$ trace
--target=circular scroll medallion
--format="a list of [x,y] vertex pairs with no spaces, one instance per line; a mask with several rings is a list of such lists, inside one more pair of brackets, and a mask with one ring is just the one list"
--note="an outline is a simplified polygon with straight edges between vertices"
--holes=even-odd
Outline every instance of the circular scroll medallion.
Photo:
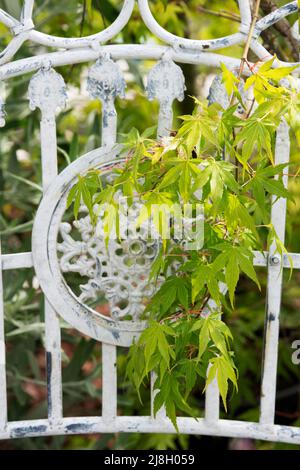
[[[83,156],[67,167],[53,182],[43,197],[37,212],[32,232],[32,247],[34,267],[43,292],[55,311],[77,330],[99,341],[122,346],[129,346],[133,340],[146,327],[146,321],[140,319],[148,300],[153,294],[156,287],[148,282],[151,266],[159,251],[159,239],[149,239],[148,231],[141,225],[139,229],[132,230],[132,224],[126,225],[126,238],[110,238],[106,244],[103,227],[99,224],[94,228],[85,205],[81,207],[76,221],[67,207],[67,199],[70,189],[78,180],[78,174],[84,175],[90,169],[97,168],[101,170],[101,180],[103,185],[113,181],[115,165],[124,161],[118,157],[119,147],[109,151],[101,147]],[[135,218],[139,210],[138,204],[132,204],[131,217]]]

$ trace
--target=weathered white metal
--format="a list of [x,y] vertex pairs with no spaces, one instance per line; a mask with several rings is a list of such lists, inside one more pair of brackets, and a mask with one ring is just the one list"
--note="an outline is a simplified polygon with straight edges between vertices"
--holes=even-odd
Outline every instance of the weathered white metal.
[[126,84],[121,71],[117,64],[106,54],[102,54],[94,65],[89,69],[88,80],[88,90],[91,96],[100,100],[102,104],[102,144],[108,148],[112,147],[116,142],[117,126],[117,114],[115,109],[114,102],[116,97],[125,98],[125,90]]
[[[12,32],[15,36],[6,50],[0,56],[0,63],[6,62],[12,58],[25,40],[27,40],[44,46],[70,49],[75,48],[75,49],[88,46],[93,47],[93,45],[108,41],[116,36],[125,26],[130,18],[135,2],[134,0],[124,0],[122,9],[116,20],[106,29],[96,34],[87,37],[79,38],[65,38],[48,35],[34,30],[34,25],[32,21],[32,6],[33,2],[31,0],[25,1],[20,20],[15,19],[2,10],[0,10],[0,21],[11,29]],[[9,46],[13,43],[13,47]]]
[[53,70],[49,62],[32,77],[29,86],[29,95],[30,109],[33,110],[38,107],[41,111],[40,133],[41,147],[43,186],[43,191],[46,192],[50,184],[55,178],[57,174],[57,151],[55,114],[58,108],[64,108],[66,101],[66,88],[62,76]]
[[298,11],[298,2],[296,1],[292,1],[294,2],[290,2],[278,9],[273,11],[262,19],[257,22],[255,28],[255,36],[258,37],[260,33],[264,30],[268,28],[277,22],[281,19],[291,14],[299,12]]
[[[261,392],[261,399],[260,422],[264,424],[273,424],[275,413],[276,387],[278,348],[279,330],[280,326],[279,322],[280,318],[281,298],[283,274],[280,257],[276,253],[276,245],[274,241],[270,248],[269,256],[268,277],[267,298],[265,326],[265,343],[263,361],[263,370]],[[275,164],[289,163],[290,153],[289,128],[286,122],[282,121],[279,126],[277,133],[275,155]],[[271,212],[271,221],[279,239],[284,243],[285,239],[286,211],[286,199],[282,198],[278,199],[274,197]],[[288,184],[288,167],[284,171],[283,181],[286,188]]]
[[184,48],[204,51],[205,50],[215,50],[234,45],[243,42],[244,34],[246,33],[236,33],[226,37],[222,38],[207,40],[194,40],[182,38],[169,32],[159,25],[153,16],[151,12],[148,0],[138,0],[139,8],[144,22],[152,33],[166,43],[172,45],[175,49]]
[[[106,54],[102,54],[94,65],[89,69],[88,80],[88,91],[93,98],[98,98],[102,104],[102,117],[101,140],[102,146],[108,149],[113,147],[116,142],[117,132],[117,115],[114,103],[116,96],[124,98],[126,84],[121,71],[116,63],[111,60],[110,56]],[[117,414],[117,347],[113,344],[102,342],[102,417],[104,421],[111,422],[116,418]],[[96,291],[92,288],[92,292],[89,287],[87,290],[96,295],[97,290],[99,287],[98,282]],[[97,267],[100,263],[96,261],[96,268],[93,274],[98,270]],[[102,256],[107,253],[107,250],[102,250]],[[91,242],[91,232],[87,236]],[[88,217],[88,224],[90,227],[90,220]],[[105,263],[111,265],[107,259]],[[94,47],[94,49],[100,51],[100,49]],[[114,292],[112,297],[115,299]],[[111,309],[115,306],[110,305]],[[96,240],[96,246],[99,246]],[[88,291],[85,295],[89,295]]]
[[[62,220],[65,212],[67,193],[76,180],[79,173],[85,173],[90,168],[101,167],[103,175],[109,179],[110,167],[120,161],[119,147],[115,146],[117,131],[117,118],[114,101],[117,96],[124,98],[125,83],[120,70],[115,61],[119,59],[150,59],[158,61],[149,74],[147,84],[148,99],[158,99],[160,106],[158,121],[158,136],[167,136],[172,128],[173,115],[172,106],[175,99],[182,100],[184,96],[184,76],[179,66],[174,62],[218,66],[222,62],[234,70],[240,66],[240,60],[210,51],[245,43],[252,21],[249,0],[238,0],[241,19],[239,32],[226,37],[208,40],[191,40],[179,37],[162,28],[151,13],[151,2],[144,0],[137,1],[142,18],[152,33],[163,41],[165,45],[103,44],[117,35],[130,20],[135,0],[124,0],[119,16],[108,28],[91,36],[80,38],[65,38],[52,36],[36,31],[32,20],[33,0],[25,0],[19,20],[0,9],[0,21],[11,29],[13,37],[10,43],[0,54],[0,81],[37,71],[30,82],[29,93],[31,110],[39,106],[41,113],[41,151],[44,195],[37,213],[33,230],[32,253],[6,254],[1,256],[0,291],[0,438],[102,432],[149,432],[170,433],[175,430],[162,409],[154,420],[153,411],[150,417],[117,417],[117,346],[128,346],[146,325],[137,318],[142,308],[140,293],[146,288],[137,269],[127,270],[137,286],[134,293],[126,279],[121,257],[104,259],[101,243],[90,249],[95,244],[88,215],[82,212],[78,221],[73,226]],[[48,419],[17,422],[7,422],[7,412],[2,284],[2,270],[34,267],[46,299],[45,318],[48,394]],[[207,389],[204,418],[196,421],[192,418],[178,418],[178,426],[181,433],[251,438],[300,444],[300,428],[274,425],[280,303],[282,280],[281,265],[276,263],[272,246],[269,254],[255,252],[254,265],[266,267],[268,271],[268,304],[266,310],[265,342],[260,423],[254,423],[219,419],[219,396],[217,384],[213,382]],[[102,102],[102,147],[79,158],[57,176],[56,111],[65,105],[66,88],[62,78],[52,67],[94,61],[88,72],[88,89],[91,96]],[[56,312],[79,331],[102,342],[102,416],[78,418],[63,418],[59,321]],[[259,41],[260,33],[281,19],[297,11],[297,1],[286,4],[257,22],[250,48],[262,62],[271,56]],[[109,305],[114,314],[107,318],[86,304],[99,288],[110,294]],[[278,130],[276,146],[276,162],[287,162],[289,157],[289,138],[287,125],[283,122]],[[272,207],[272,222],[280,237],[284,242],[286,201],[278,199]],[[10,62],[25,41],[58,50]],[[87,276],[89,281],[78,298],[69,288],[63,275],[70,271]],[[134,320],[123,320],[118,303],[125,286],[129,289],[127,313],[131,312]],[[290,253],[282,258],[282,268],[290,268],[291,257],[294,269],[300,269],[300,253]],[[97,264],[109,263],[107,269],[114,284],[109,286],[97,272]],[[0,97],[0,127],[5,125],[4,99]],[[74,228],[80,233],[81,241],[71,238]],[[152,375],[151,400],[154,396]],[[293,27],[294,37],[299,37]],[[245,67],[245,74],[252,73]],[[143,272],[147,278],[147,266]],[[116,247],[110,246],[112,254]],[[287,186],[287,175],[284,180]]]
[[117,347],[113,345],[105,343],[102,343],[102,417],[104,421],[110,423],[116,418],[117,414]]
[[[135,335],[144,328],[144,322],[138,322],[123,320],[120,312],[111,318],[100,315],[74,295],[64,281],[57,252],[57,239],[62,220],[66,207],[66,198],[70,188],[77,180],[77,174],[83,174],[90,168],[99,167],[103,176],[111,174],[110,168],[116,164],[119,148],[107,151],[105,146],[87,154],[76,160],[55,179],[44,196],[37,212],[33,229],[32,242],[33,257],[35,269],[42,288],[54,308],[71,324],[81,332],[96,339],[113,344],[128,346]],[[128,288],[128,295],[132,295],[132,306],[138,307],[135,298],[137,294],[124,278],[114,276],[113,265],[108,267],[110,274],[110,281],[114,280],[116,289],[126,284]],[[110,300],[112,309],[118,302],[118,291]],[[126,276],[126,265],[119,264],[118,273]],[[98,288],[106,288],[109,295],[110,284],[106,285],[104,277],[103,282]],[[61,245],[60,249],[65,250],[65,245]],[[63,260],[62,268],[67,267]],[[74,269],[81,269],[77,266],[73,265]],[[118,262],[122,263],[122,256]],[[134,276],[134,273],[130,271],[130,275]],[[135,275],[141,275],[138,271]],[[88,295],[94,295],[91,291]],[[114,239],[110,243],[114,244]],[[93,288],[93,283],[89,286]],[[101,250],[100,246],[99,255]]]
[[[8,423],[4,431],[0,433],[0,439],[43,436],[82,434],[127,432],[128,433],[174,433],[174,428],[169,419],[155,419],[145,416],[141,417],[137,416],[132,417],[118,416],[109,422],[101,417],[81,417],[63,418],[60,425],[51,426],[48,420],[15,421]],[[183,417],[179,417],[177,421],[179,432],[183,434],[205,435],[225,437],[230,437],[249,438],[274,442],[275,441],[296,444],[300,445],[300,433],[299,428],[294,426],[274,425],[266,425],[258,423],[235,420],[229,420],[221,419],[211,425],[205,420],[201,418],[196,420],[193,418]]]
[[[58,108],[64,108],[66,101],[66,89],[63,77],[53,70],[48,63],[33,76],[30,82],[29,91],[30,108],[33,110],[39,106],[41,113],[40,131],[41,147],[42,171],[42,181],[44,194],[55,179],[57,175],[57,150],[55,114]],[[46,357],[47,381],[48,411],[49,422],[53,424],[59,424],[62,417],[62,386],[61,363],[61,343],[59,317],[47,299],[45,299],[45,335]]]
[[[73,231],[71,225],[65,222],[60,225],[60,231],[63,241],[56,246],[62,256],[59,260],[60,269],[63,273],[76,272],[89,279],[87,283],[79,285],[81,293],[78,299],[83,303],[88,303],[96,301],[100,294],[104,294],[109,306],[111,318],[118,322],[123,321],[129,314],[133,321],[138,321],[140,314],[144,311],[143,299],[148,298],[153,294],[153,288],[148,285],[147,277],[150,273],[151,265],[159,251],[158,243],[154,241],[146,242],[145,237],[146,228],[142,224],[137,236],[133,230],[128,229],[130,233],[126,240],[109,240],[107,249],[106,249],[104,229],[98,226],[96,230],[91,223],[90,217],[83,208],[83,216],[73,222],[73,228],[75,228],[75,234],[80,235],[80,240],[72,238]],[[138,208],[132,207],[132,215],[138,217]]]
[[172,107],[175,99],[181,101],[184,99],[185,83],[185,79],[181,69],[166,54],[162,58],[152,69],[148,75],[147,84],[147,89],[148,99],[151,101],[156,99],[160,102],[160,107],[158,121],[158,129],[157,133],[158,137],[168,136],[172,128],[173,120],[173,114]]
[[[99,55],[99,44],[107,41],[117,35],[127,23],[131,15],[135,0],[128,0],[123,3],[123,8],[119,16],[111,26],[96,35],[86,38],[74,38],[70,39],[54,37],[38,32],[33,29],[21,34],[26,34],[25,39],[19,34],[13,38],[21,42],[11,47],[14,51],[10,52],[10,44],[7,48],[9,52],[3,51],[0,55],[0,63],[4,64],[0,68],[0,79],[6,79],[37,70],[42,66],[45,59],[50,60],[53,67],[96,60]],[[249,0],[239,0],[241,16],[241,29],[237,36],[219,39],[215,42],[205,41],[191,41],[182,39],[169,33],[158,25],[151,13],[147,0],[140,0],[144,20],[150,27],[156,29],[156,24],[162,36],[167,38],[166,43],[171,45],[171,48],[155,45],[115,45],[103,46],[102,49],[114,59],[148,59],[159,60],[170,48],[170,58],[177,62],[218,66],[222,62],[231,68],[239,67],[239,60],[224,55],[207,52],[211,49],[219,49],[229,47],[234,43],[246,41],[251,16]],[[297,0],[271,13],[257,23],[256,28],[256,39],[252,40],[251,47],[261,60],[267,60],[266,51],[257,40],[262,31],[284,17],[297,11]],[[25,40],[30,40],[42,45],[60,48],[64,48],[65,50],[22,59],[7,64]],[[0,21],[11,28],[20,25],[20,21],[0,10]],[[202,52],[203,44],[209,46],[204,48],[206,52]],[[180,47],[183,40],[184,47]]]
[[212,426],[217,424],[219,419],[220,409],[220,398],[218,386],[216,377],[208,386],[205,392],[205,422]]
[[[229,57],[224,55],[207,52],[178,51],[169,46],[151,45],[116,44],[114,45],[106,45],[102,46],[102,52],[110,55],[112,59],[117,60],[122,59],[129,60],[133,59],[140,60],[158,60],[169,51],[170,57],[174,62],[193,64],[205,65],[213,67],[220,66],[221,62],[232,68],[238,68],[240,63],[239,59]],[[91,47],[87,47],[74,50],[67,49],[62,51],[50,53],[18,60],[5,64],[0,67],[0,80],[6,80],[12,77],[23,75],[37,70],[42,67],[45,59],[49,59],[53,67],[73,64],[84,63],[98,59],[99,55],[99,51]],[[246,69],[244,73],[249,73]]]
[[25,252],[27,253],[22,253],[6,254],[2,255],[2,270],[18,269],[25,268],[29,268],[33,267],[32,253],[30,252]]
[[[26,252],[22,253],[4,254],[2,256],[2,270],[8,270],[25,268],[29,268],[33,267],[32,252]],[[283,254],[282,260],[282,264],[283,268],[291,268],[290,259],[291,259],[293,263],[293,269],[300,269],[300,253],[289,253],[287,254]],[[266,252],[261,253],[261,252],[254,251],[254,260],[253,262],[254,266],[266,267],[268,264],[268,253]]]

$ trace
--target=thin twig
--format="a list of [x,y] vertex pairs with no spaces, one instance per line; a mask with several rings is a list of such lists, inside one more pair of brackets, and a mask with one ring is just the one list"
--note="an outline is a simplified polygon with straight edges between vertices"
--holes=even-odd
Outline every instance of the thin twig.
[[235,13],[228,12],[224,10],[217,11],[211,10],[201,6],[197,6],[197,11],[202,12],[227,19],[233,21],[240,23],[241,20],[240,19],[239,15],[233,14]]
[[248,55],[253,35],[257,20],[258,20],[259,14],[260,0],[256,0],[252,21],[247,38],[244,48],[243,53],[241,60],[238,76],[240,79],[242,75],[244,70],[245,63],[246,63],[248,59]]
[[83,8],[81,20],[80,24],[80,28],[79,37],[82,37],[83,33],[83,30],[86,16],[87,8],[87,1],[85,0],[83,2]]

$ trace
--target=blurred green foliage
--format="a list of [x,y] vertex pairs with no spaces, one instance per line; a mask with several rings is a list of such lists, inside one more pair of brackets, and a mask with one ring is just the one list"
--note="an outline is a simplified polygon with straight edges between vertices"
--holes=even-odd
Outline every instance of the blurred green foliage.
[[[30,233],[35,212],[41,197],[41,177],[39,131],[39,111],[29,112],[27,92],[30,75],[12,79],[0,89],[6,96],[7,126],[0,131],[0,233],[3,253],[29,251],[31,244]],[[44,353],[43,300],[32,269],[4,272],[5,327],[7,336],[7,374],[9,394],[9,420],[45,418],[47,414]],[[226,312],[225,318],[233,332],[239,376],[239,391],[229,402],[228,418],[257,420],[258,414],[265,303],[266,271],[262,268],[259,273],[262,290],[261,295],[245,278],[239,283],[237,301],[234,312]],[[64,412],[66,416],[99,414],[101,410],[101,353],[99,345],[62,324]],[[88,99],[85,87],[87,63],[58,69],[63,75],[69,90],[69,107],[58,116],[58,153],[60,170],[80,155],[100,145],[100,103]],[[235,0],[152,0],[151,9],[162,25],[175,34],[196,39],[210,38],[230,34],[238,29],[238,9]],[[276,423],[299,424],[300,412],[300,367],[291,363],[292,341],[300,338],[300,273],[294,271],[290,282],[287,274],[284,282],[279,353]],[[48,438],[22,439],[0,443],[0,449],[143,449],[206,448],[212,445],[216,448],[228,447],[228,439],[221,439],[168,435],[119,434],[98,436],[67,436]],[[37,0],[34,9],[34,22],[38,30],[51,34],[72,37],[93,34],[110,24],[116,17],[122,4],[122,0],[95,0],[59,2],[55,0]],[[141,131],[155,124],[158,104],[147,102],[144,90],[145,75],[153,64],[149,62],[120,62],[127,81],[126,100],[117,102],[119,133],[128,133],[133,126]],[[124,379],[127,350],[119,350],[118,360],[119,414],[128,415],[149,413],[149,393],[145,392],[142,408],[130,383]],[[193,108],[189,95],[201,95],[207,87],[207,76],[215,72],[205,67],[183,65],[187,81],[187,100],[175,106],[177,115],[188,112]],[[294,202],[289,203],[289,214],[287,224],[288,250],[300,252],[299,222],[300,208],[300,186],[298,177],[291,177],[289,188],[294,196]],[[129,24],[115,40],[120,43],[142,43],[153,40],[136,9]],[[263,38],[267,49],[272,48],[279,58],[292,60],[290,43],[271,27],[269,36]],[[0,8],[19,18],[22,3],[18,0],[0,0]],[[43,52],[41,46],[25,43],[14,59],[18,59]],[[11,37],[9,30],[0,24],[0,51],[6,46]],[[257,449],[296,448],[288,445],[255,442]],[[220,53],[241,57],[242,47],[236,46]],[[292,146],[292,160],[297,168],[299,149],[294,140]],[[195,404],[201,408],[204,402],[202,394],[196,390],[194,394]],[[210,10],[224,13],[229,19],[212,14]],[[287,19],[293,25],[294,16]],[[281,6],[285,1],[276,1]]]

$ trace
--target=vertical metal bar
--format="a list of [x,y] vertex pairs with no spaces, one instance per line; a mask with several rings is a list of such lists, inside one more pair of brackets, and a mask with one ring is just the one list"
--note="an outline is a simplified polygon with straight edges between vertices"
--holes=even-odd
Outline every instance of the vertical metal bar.
[[[205,393],[205,419],[207,423],[211,425],[217,422],[219,418],[220,410],[220,397],[219,390],[216,377],[207,387]],[[207,312],[208,315],[217,308],[216,304],[211,298],[208,303],[208,307]],[[224,283],[220,287],[223,293],[226,293],[227,288]],[[209,367],[207,371],[208,374]]]
[[[282,285],[282,269],[280,257],[275,255],[276,247],[274,242],[270,248],[268,272],[267,300],[265,326],[265,333],[262,378],[260,412],[260,423],[265,424],[273,424],[275,411],[277,369],[278,353],[279,325]],[[289,128],[286,122],[282,120],[277,131],[275,157],[276,164],[289,162],[290,147]],[[273,203],[271,213],[271,221],[278,236],[283,243],[285,239],[286,211],[286,198],[277,199],[273,196]],[[286,188],[288,183],[287,168],[284,172],[283,182]]]
[[[91,96],[100,100],[102,104],[102,145],[108,149],[113,147],[116,142],[117,128],[117,115],[114,103],[116,96],[125,97],[125,82],[121,71],[116,63],[107,55],[101,55],[95,64],[90,67],[88,74],[88,90]],[[110,421],[116,418],[117,412],[117,368],[116,364],[117,358],[117,350],[116,346],[110,344],[102,343],[102,415],[103,419]]]
[[4,318],[4,310],[3,291],[2,268],[1,243],[0,239],[0,431],[4,431],[6,427],[7,421],[7,396],[6,373],[6,360],[5,341]]
[[[45,193],[50,185],[57,175],[57,145],[55,113],[57,108],[65,105],[66,95],[65,85],[62,77],[51,68],[49,63],[45,68],[41,69],[31,80],[29,88],[29,96],[31,109],[39,107],[41,111],[40,131],[41,145],[42,178],[43,192]],[[45,337],[47,380],[48,414],[48,418],[51,423],[56,424],[62,419],[62,411],[63,407],[62,398],[61,344],[61,336],[60,325],[58,316],[45,298]]]
[[154,400],[156,393],[154,390],[154,384],[157,377],[156,374],[152,373],[151,373],[150,377],[150,381],[151,399],[151,417],[154,418]]
[[[169,135],[173,126],[173,103],[176,98],[181,101],[184,99],[185,81],[183,73],[180,67],[175,64],[166,54],[152,69],[149,74],[147,84],[148,100],[158,99],[159,103],[159,110],[157,134],[157,138],[160,139]],[[150,383],[151,391],[151,416],[154,417],[154,400],[158,391],[153,389],[157,378],[156,373],[151,373]],[[166,411],[164,406],[156,414],[157,419],[162,419],[166,418]]]
[[[169,135],[171,128],[172,130],[173,118],[173,111],[172,107],[173,101],[169,101],[167,106],[161,103],[160,104],[158,120],[157,138],[161,138]],[[156,381],[157,377],[156,373],[151,372],[150,377],[150,383],[151,405],[151,415],[154,419],[154,403],[155,397],[159,390],[154,390],[154,385]],[[166,419],[166,410],[164,406],[157,411],[156,416],[157,419]]]
[[[219,390],[216,377],[207,387],[205,393],[205,419],[207,423],[212,424],[217,422],[219,418],[220,410],[220,397]],[[206,372],[208,373],[209,368]]]
[[21,16],[21,22],[25,23],[24,22],[32,19],[32,15],[34,3],[34,0],[24,0],[23,9],[22,7]]
[[46,356],[47,378],[48,413],[48,417],[51,422],[58,422],[62,417],[62,411],[63,407],[62,398],[62,383],[61,360],[61,338],[60,325],[58,316],[46,299],[45,300],[45,338]]
[[169,106],[168,103],[162,102],[159,107],[158,126],[157,137],[160,138],[164,137],[169,135],[173,125],[173,116],[172,101]]
[[[59,317],[45,298],[45,338],[46,356],[47,378],[48,417],[51,422],[56,422],[62,418],[62,411],[63,407],[62,398],[62,382],[61,359],[61,335]],[[48,119],[42,118],[40,125],[41,141],[42,171],[43,192],[45,192],[57,174],[57,155],[56,126],[55,119]]]
[[116,142],[117,124],[117,115],[115,107],[113,101],[109,101],[103,106],[102,113],[102,144],[106,146],[108,149],[113,147]]
[[102,416],[104,420],[110,421],[116,418],[117,412],[117,369],[116,365],[117,357],[117,350],[116,346],[104,343],[102,343]]
[[43,192],[45,193],[51,183],[57,175],[57,148],[56,125],[55,120],[46,118],[42,116],[40,123],[41,152],[42,174],[42,182]]
[[106,54],[101,54],[101,48],[99,48],[99,57],[95,64],[89,68],[87,83],[88,91],[91,97],[99,99],[102,104],[102,124],[101,128],[102,134],[102,145],[109,149],[116,143],[117,125],[117,114],[114,103],[117,96],[124,98],[126,84],[121,71],[117,64]]
[[[157,375],[153,372],[151,372],[150,379],[151,400],[151,417],[154,418],[154,403],[155,397],[158,392],[158,390],[154,390],[154,385],[157,378]],[[158,411],[156,414],[155,418],[158,419],[164,419],[167,417],[166,412],[166,410],[164,406],[162,406]]]
[[147,89],[148,99],[151,101],[155,99],[159,100],[159,109],[158,124],[157,137],[161,138],[170,134],[173,126],[173,103],[175,99],[181,101],[184,99],[185,83],[185,78],[181,68],[172,61],[170,55],[170,51],[167,51],[162,58],[151,70],[148,75],[147,84]]
[[249,0],[238,0],[239,7],[241,19],[241,24],[242,22],[243,26],[247,26],[250,27],[252,19],[250,4]]
[[219,390],[216,378],[208,386],[205,393],[205,421],[210,425],[217,423],[219,418],[220,402]]

